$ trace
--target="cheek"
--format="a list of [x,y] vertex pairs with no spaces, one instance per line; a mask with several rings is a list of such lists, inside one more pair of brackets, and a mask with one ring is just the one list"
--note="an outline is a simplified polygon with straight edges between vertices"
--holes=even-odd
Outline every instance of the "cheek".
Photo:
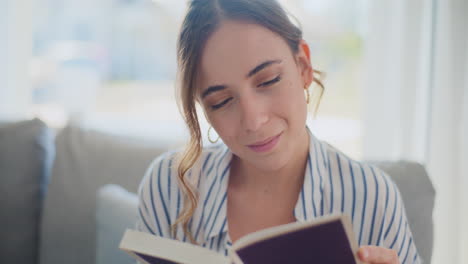
[[218,115],[214,116],[209,119],[211,124],[218,134],[223,140],[227,145],[230,145],[230,142],[234,142],[235,136],[237,132],[238,127],[234,121],[230,116],[229,118],[229,114],[225,114],[223,115]]
[[302,116],[306,115],[307,111],[307,105],[305,101],[305,94],[299,83],[289,80],[285,85],[284,89],[282,89],[278,97],[277,95],[277,100],[275,100],[273,109],[279,109],[291,119],[295,119],[298,118],[302,119]]

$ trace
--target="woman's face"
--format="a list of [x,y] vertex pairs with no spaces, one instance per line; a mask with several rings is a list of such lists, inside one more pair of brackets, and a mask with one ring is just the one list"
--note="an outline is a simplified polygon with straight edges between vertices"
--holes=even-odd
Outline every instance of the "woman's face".
[[225,21],[208,39],[201,58],[197,85],[199,90],[199,98],[209,122],[233,153],[241,159],[260,169],[267,170],[273,170],[281,168],[301,150],[308,141],[308,137],[305,125],[307,113],[307,105],[304,94],[304,87],[312,82],[312,70],[307,45],[302,41],[299,53],[294,55],[284,39],[261,25],[232,21]]

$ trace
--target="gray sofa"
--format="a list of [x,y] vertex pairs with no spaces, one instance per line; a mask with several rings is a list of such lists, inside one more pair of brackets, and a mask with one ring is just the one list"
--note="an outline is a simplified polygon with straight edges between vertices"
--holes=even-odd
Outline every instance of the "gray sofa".
[[[177,139],[171,140],[156,135],[154,139],[141,140],[87,129],[79,125],[70,125],[59,131],[55,132],[38,119],[14,123],[0,123],[0,225],[0,263],[38,263],[42,264],[77,263],[132,263],[131,259],[117,249],[118,243],[124,229],[133,227],[136,216],[137,200],[135,194],[139,182],[150,162],[159,154],[180,144]],[[423,167],[418,164],[400,161],[396,162],[373,162],[391,176],[400,188],[406,208],[416,245],[426,264],[430,263],[433,231],[432,216],[435,193],[431,183]]]

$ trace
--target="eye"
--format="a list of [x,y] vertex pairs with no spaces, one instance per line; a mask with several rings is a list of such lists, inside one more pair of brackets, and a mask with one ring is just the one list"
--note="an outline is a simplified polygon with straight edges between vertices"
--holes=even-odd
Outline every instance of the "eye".
[[225,100],[218,104],[214,105],[211,106],[212,109],[215,110],[220,108],[230,101],[231,99],[232,101],[232,97],[226,99]]
[[279,75],[273,79],[270,80],[262,83],[257,86],[259,87],[263,87],[271,85],[280,81],[281,79],[281,75]]

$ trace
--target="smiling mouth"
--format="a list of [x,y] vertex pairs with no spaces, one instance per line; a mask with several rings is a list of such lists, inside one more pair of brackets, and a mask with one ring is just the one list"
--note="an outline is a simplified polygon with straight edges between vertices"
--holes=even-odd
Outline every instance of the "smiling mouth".
[[275,136],[274,136],[262,141],[254,143],[255,144],[248,145],[249,148],[256,152],[265,152],[270,150],[274,148],[272,147],[275,147],[279,140],[282,134],[282,132]]

